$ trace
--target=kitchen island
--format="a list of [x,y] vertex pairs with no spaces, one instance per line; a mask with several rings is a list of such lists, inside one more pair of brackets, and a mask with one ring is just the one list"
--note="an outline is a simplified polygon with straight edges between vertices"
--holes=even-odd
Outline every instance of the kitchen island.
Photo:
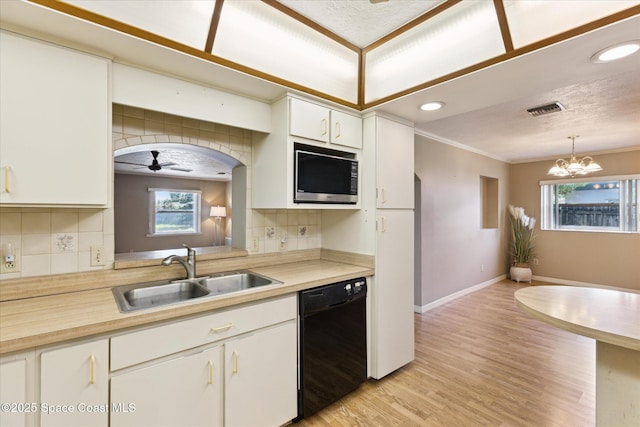
[[596,340],[596,423],[597,427],[614,426],[640,426],[640,294],[636,293],[605,289],[564,286],[533,286],[518,290],[515,294],[516,305],[524,311],[536,318],[559,328]]

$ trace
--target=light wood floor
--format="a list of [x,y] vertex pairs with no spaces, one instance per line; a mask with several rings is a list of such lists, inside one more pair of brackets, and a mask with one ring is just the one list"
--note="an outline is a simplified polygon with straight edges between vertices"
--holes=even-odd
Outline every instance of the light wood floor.
[[416,343],[416,360],[379,381],[369,380],[353,393],[320,412],[298,423],[296,427],[333,426],[544,426],[573,427],[595,425],[595,341],[553,327],[530,317],[515,306],[513,293],[526,285],[504,280],[415,317]]

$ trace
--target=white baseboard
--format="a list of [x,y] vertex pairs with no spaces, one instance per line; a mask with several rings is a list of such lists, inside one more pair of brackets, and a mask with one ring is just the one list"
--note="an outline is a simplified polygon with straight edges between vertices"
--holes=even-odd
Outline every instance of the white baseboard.
[[437,300],[422,306],[414,306],[414,312],[422,314],[430,310],[468,294],[476,291],[493,284],[506,279],[508,275],[504,274],[490,280],[470,287],[446,296]]
[[584,282],[575,281],[555,278],[532,275],[532,279],[538,281],[547,282],[551,284],[556,284],[572,286],[587,287],[615,290],[627,292],[631,292],[638,293],[638,291],[634,289],[608,286],[599,284]]

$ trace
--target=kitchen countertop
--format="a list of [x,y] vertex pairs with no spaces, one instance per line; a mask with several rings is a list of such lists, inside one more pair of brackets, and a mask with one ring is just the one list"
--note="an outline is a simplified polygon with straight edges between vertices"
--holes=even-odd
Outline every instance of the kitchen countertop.
[[596,426],[640,426],[640,341],[640,294],[609,289],[566,286],[532,286],[515,291],[515,301],[521,309],[536,318],[556,327],[584,336],[595,339],[595,422]]
[[605,289],[567,286],[533,286],[518,290],[515,294],[516,304],[524,311],[536,318],[559,328],[600,341],[634,350],[640,351],[640,294],[636,293]]
[[224,295],[129,313],[120,313],[110,288],[104,288],[0,302],[0,355],[79,338],[100,334],[177,318],[292,293],[317,286],[361,276],[371,276],[375,272],[372,268],[321,259],[250,268],[250,270],[277,280],[283,283],[262,288],[256,288]]

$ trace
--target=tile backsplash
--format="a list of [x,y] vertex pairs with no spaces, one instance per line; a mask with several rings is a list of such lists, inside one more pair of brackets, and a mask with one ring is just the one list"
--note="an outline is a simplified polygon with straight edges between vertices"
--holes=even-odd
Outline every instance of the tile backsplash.
[[247,248],[250,252],[267,253],[294,250],[313,249],[321,247],[321,215],[319,210],[288,210],[284,209],[270,210],[254,209],[252,213],[250,222],[247,226],[250,241]]
[[[266,253],[321,248],[321,210],[251,210],[251,161],[252,151],[250,131],[121,105],[113,105],[113,150],[133,145],[155,143],[195,144],[220,151],[237,159],[247,166],[246,217],[246,237],[245,248],[252,254]],[[0,273],[0,279],[68,273],[112,268],[114,253],[114,209],[34,208],[0,207],[0,250],[3,256],[7,242],[20,252],[20,271],[13,273]],[[90,266],[91,246],[103,246],[106,265],[95,267]]]
[[[19,252],[19,272],[1,274],[0,278],[7,279],[20,277],[67,273],[107,268],[111,268],[113,260],[113,209],[35,208],[14,208],[2,207],[0,211],[0,247],[3,257],[8,243]],[[90,262],[91,246],[100,246],[104,248],[106,266],[91,267]]]

